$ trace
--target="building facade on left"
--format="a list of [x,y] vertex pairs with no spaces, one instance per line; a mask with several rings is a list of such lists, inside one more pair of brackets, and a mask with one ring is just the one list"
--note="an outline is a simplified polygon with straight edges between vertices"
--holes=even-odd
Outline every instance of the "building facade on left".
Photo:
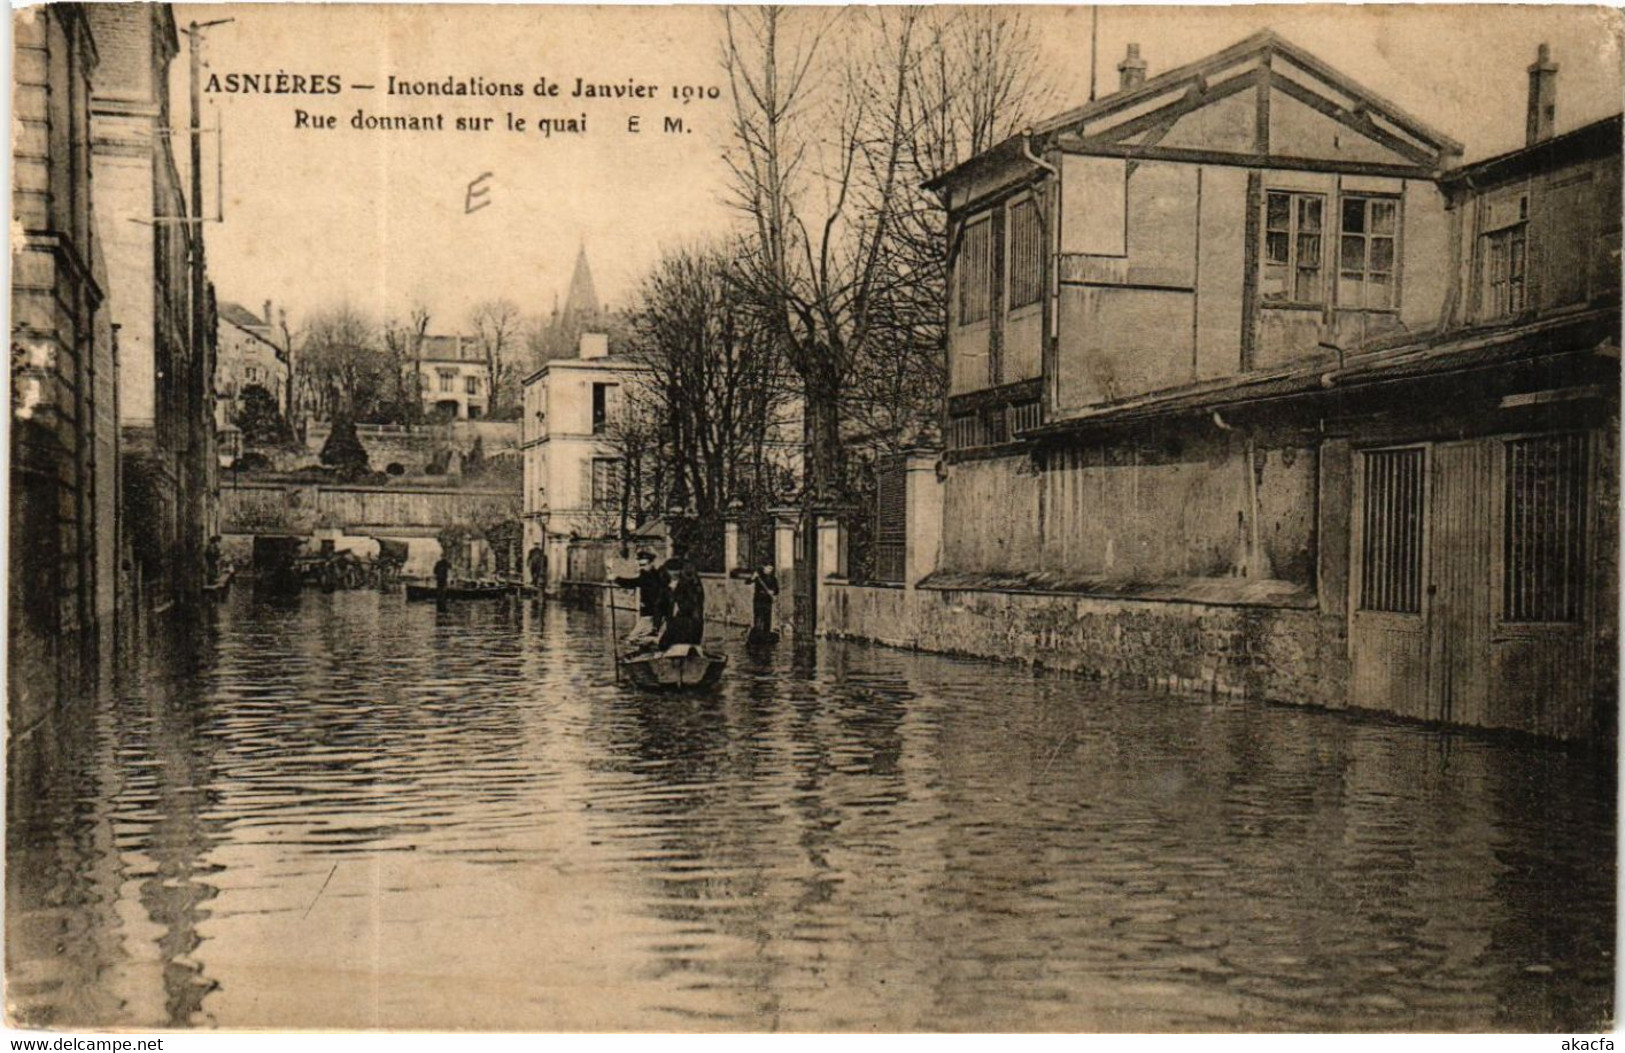
[[68,5],[34,7],[14,14],[12,424],[8,687],[12,733],[19,734],[83,691],[96,659],[111,657],[122,631],[185,600],[200,583],[203,552],[217,507],[212,410],[212,338],[210,296],[202,268],[201,234],[190,220],[173,152],[168,77],[180,40],[168,5]]

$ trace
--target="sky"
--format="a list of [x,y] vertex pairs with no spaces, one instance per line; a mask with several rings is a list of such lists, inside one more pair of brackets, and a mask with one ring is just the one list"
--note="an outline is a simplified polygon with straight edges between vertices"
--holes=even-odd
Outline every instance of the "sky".
[[[663,249],[718,236],[737,222],[722,152],[729,139],[727,81],[720,64],[722,19],[718,8],[431,5],[175,5],[178,22],[234,19],[206,32],[204,74],[335,74],[345,88],[337,95],[205,93],[203,125],[224,127],[218,197],[212,136],[205,152],[205,211],[223,206],[224,222],[207,228],[210,271],[220,296],[258,312],[266,299],[285,307],[295,328],[312,310],[347,301],[378,317],[403,317],[415,303],[429,307],[434,331],[465,329],[469,310],[485,299],[508,297],[529,314],[547,312],[565,292],[578,248],[586,247],[601,299],[625,305]],[[1102,6],[1099,27],[1099,94],[1114,90],[1126,44],[1137,42],[1153,76],[1269,27],[1465,146],[1468,161],[1522,146],[1527,67],[1544,41],[1559,64],[1558,132],[1621,110],[1618,16],[1590,6],[1456,7]],[[1056,113],[1088,99],[1090,20],[1088,7],[1029,8],[1039,30],[1043,63],[1057,85]],[[385,94],[388,76],[413,82],[476,78],[523,85],[525,97],[463,99]],[[445,115],[443,132],[357,131],[349,125],[359,109],[370,115]],[[576,77],[595,83],[655,85],[653,99],[569,99]],[[185,37],[171,76],[175,120],[188,117]],[[586,114],[587,134],[540,136],[538,119],[577,119]],[[456,131],[457,116],[491,116],[491,131]],[[335,129],[295,127],[298,112],[337,119]],[[716,90],[718,98],[674,99],[675,86]],[[562,85],[558,98],[533,94],[542,77]],[[507,113],[528,122],[525,131],[506,130]],[[683,132],[662,131],[667,116],[682,119]]]

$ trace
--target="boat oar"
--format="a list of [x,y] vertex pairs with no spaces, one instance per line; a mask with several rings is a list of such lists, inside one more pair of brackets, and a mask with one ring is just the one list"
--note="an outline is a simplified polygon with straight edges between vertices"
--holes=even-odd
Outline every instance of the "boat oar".
[[611,629],[612,651],[615,665],[616,681],[620,683],[622,672],[622,665],[619,653],[618,624],[618,606],[616,600],[616,585],[611,581],[608,586],[609,590],[609,601],[611,613]]

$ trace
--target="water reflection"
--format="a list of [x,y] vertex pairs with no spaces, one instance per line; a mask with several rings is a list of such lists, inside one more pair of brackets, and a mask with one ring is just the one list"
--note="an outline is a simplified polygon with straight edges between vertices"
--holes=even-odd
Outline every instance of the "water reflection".
[[518,602],[424,605],[342,591],[271,605],[242,594],[168,653],[151,652],[83,711],[14,745],[8,800],[8,988],[15,1019],[34,1026],[800,1030],[1590,1030],[1612,1019],[1613,799],[1596,759],[1556,748],[1285,707],[1104,691],[1076,680],[852,645],[738,650],[717,694],[659,699],[616,685],[605,624],[589,613]]

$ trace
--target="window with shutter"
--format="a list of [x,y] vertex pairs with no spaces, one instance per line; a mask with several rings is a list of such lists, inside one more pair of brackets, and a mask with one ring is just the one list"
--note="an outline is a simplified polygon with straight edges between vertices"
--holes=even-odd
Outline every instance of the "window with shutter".
[[990,315],[992,286],[991,219],[985,215],[965,226],[955,270],[958,299],[958,324],[963,326],[987,321]]
[[1042,294],[1042,275],[1044,248],[1039,211],[1035,199],[1027,198],[1012,205],[1009,210],[1008,226],[1009,250],[1009,310],[1014,310],[1039,302]]

